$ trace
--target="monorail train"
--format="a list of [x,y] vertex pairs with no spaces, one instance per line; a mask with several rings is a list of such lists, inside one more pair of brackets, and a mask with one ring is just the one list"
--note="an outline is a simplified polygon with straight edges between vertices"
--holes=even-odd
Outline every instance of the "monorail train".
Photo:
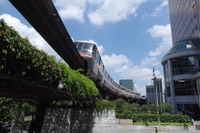
[[85,62],[86,70],[86,75],[88,75],[92,77],[95,82],[98,82],[101,88],[109,92],[119,98],[130,99],[134,99],[136,100],[140,98],[140,94],[136,92],[129,90],[122,86],[121,86],[113,80],[106,70],[99,52],[95,43],[87,41],[75,41],[74,44],[76,47],[78,51],[83,58]]

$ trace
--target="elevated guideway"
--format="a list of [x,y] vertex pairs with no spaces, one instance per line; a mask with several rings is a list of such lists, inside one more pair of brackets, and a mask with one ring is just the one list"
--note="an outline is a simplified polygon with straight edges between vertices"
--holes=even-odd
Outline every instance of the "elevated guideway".
[[[84,62],[82,58],[79,54],[75,46],[74,45],[72,40],[60,17],[54,5],[51,0],[9,0],[15,7],[27,20],[37,31],[60,56],[60,57],[64,59],[72,69],[78,69],[80,68],[85,69]],[[129,100],[131,99],[130,97],[131,93],[123,92],[125,93],[117,93],[123,90],[117,91],[113,91],[113,88],[107,88],[102,92],[109,95],[113,95],[113,97],[118,98],[127,98],[127,95]],[[136,100],[140,97],[139,96],[133,95],[132,100]],[[104,88],[99,88],[100,90]]]
[[73,44],[73,42],[62,21],[58,13],[51,0],[10,0],[10,1],[16,8],[28,21],[37,31],[48,43],[68,64],[71,68],[76,69],[83,68],[84,70],[84,64],[82,59],[77,50]]

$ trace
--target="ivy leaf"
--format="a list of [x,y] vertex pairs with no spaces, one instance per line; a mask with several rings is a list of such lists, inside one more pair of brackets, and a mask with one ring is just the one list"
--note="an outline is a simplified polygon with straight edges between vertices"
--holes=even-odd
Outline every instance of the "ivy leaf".
[[3,54],[7,55],[7,50],[3,49]]

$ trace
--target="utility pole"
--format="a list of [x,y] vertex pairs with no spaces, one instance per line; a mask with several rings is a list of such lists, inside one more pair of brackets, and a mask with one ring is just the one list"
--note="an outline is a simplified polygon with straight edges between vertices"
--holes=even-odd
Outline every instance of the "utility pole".
[[157,112],[158,121],[158,125],[160,125],[160,121],[159,112],[158,97],[158,93],[157,82],[156,84],[157,81],[155,73],[155,70],[153,66],[153,84],[156,96],[156,100]]

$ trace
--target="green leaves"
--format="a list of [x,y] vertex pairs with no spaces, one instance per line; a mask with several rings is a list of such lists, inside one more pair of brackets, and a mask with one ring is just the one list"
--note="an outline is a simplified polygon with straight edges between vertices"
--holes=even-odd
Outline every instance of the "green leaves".
[[[132,119],[134,123],[137,122],[156,122],[158,121],[158,116],[156,114],[142,113],[133,113],[130,112],[128,113],[117,114],[117,118],[122,119]],[[163,123],[189,123],[191,122],[190,118],[186,115],[174,114],[162,114],[159,116],[160,118],[160,122]]]
[[[39,50],[35,47],[31,45],[27,38],[23,38],[12,28],[6,25],[4,21],[0,19],[0,73],[2,73],[12,77],[17,77],[19,80],[22,79],[33,83],[51,87],[57,89],[59,81],[63,82],[65,90],[71,98],[81,103],[86,102],[92,102],[99,94],[98,90],[96,86],[92,80],[85,76],[80,73],[81,70],[74,70],[70,69],[67,65],[63,63],[57,62],[55,57],[47,55],[43,50]],[[38,44],[33,44],[36,45]]]
[[64,85],[64,86],[71,97],[77,101],[82,104],[89,104],[93,103],[93,102],[98,95],[99,97],[99,92],[96,86],[92,80],[80,73],[80,70],[73,70],[68,67],[67,66],[66,64],[62,63],[58,63],[60,66],[62,70],[62,81]]
[[9,122],[11,119],[12,114],[14,109],[18,108],[16,107],[20,107],[24,108],[26,113],[34,112],[35,110],[36,101],[33,100],[19,99],[12,98],[0,97],[0,124],[1,124],[5,122]]

